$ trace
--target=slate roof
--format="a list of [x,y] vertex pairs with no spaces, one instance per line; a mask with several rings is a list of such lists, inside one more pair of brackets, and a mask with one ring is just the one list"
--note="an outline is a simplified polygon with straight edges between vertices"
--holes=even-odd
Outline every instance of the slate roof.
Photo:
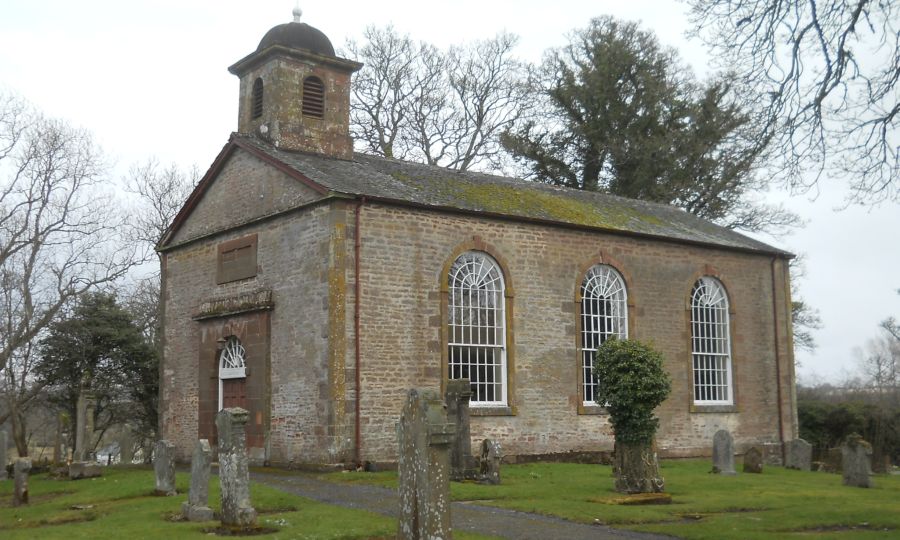
[[[234,133],[223,154],[234,144],[295,173],[326,195],[360,197],[394,203],[481,214],[488,216],[596,229],[633,235],[656,237],[690,243],[787,256],[793,256],[787,252],[697,217],[673,206],[527,181],[520,179],[473,172],[460,172],[438,167],[356,153],[352,161],[278,149],[252,135]],[[198,191],[203,189],[204,179],[198,186]]]

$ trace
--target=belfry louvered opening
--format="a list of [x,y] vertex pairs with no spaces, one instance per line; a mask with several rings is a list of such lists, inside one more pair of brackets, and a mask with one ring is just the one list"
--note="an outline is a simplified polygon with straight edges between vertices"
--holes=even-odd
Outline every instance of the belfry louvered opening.
[[315,118],[323,118],[324,114],[324,83],[318,77],[310,76],[303,80],[302,115]]
[[263,82],[261,78],[257,78],[254,82],[252,91],[251,112],[251,118],[256,119],[262,116],[263,108],[263,94],[264,90],[263,86]]

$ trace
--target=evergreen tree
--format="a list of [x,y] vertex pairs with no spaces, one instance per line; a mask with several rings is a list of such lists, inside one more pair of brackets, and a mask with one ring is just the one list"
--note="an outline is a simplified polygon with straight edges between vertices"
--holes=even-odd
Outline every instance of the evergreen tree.
[[158,378],[158,357],[155,349],[134,323],[130,314],[118,304],[114,295],[103,293],[89,293],[81,297],[69,316],[51,325],[48,335],[41,342],[41,356],[34,370],[38,378],[49,389],[49,400],[75,418],[76,404],[83,386],[97,397],[96,430],[102,431],[115,424],[128,422],[145,436],[152,436],[157,424]]
[[727,76],[700,85],[681,64],[674,50],[662,48],[652,33],[640,29],[636,24],[607,17],[594,19],[588,28],[574,33],[568,47],[551,51],[532,79],[544,102],[540,121],[531,121],[505,133],[501,143],[528,172],[529,176],[539,181],[676,205],[695,215],[735,228],[776,232],[798,224],[798,218],[779,207],[767,206],[756,201],[753,193],[766,187],[766,182],[756,173],[757,163],[766,148],[766,140],[758,139],[754,121],[733,98]]

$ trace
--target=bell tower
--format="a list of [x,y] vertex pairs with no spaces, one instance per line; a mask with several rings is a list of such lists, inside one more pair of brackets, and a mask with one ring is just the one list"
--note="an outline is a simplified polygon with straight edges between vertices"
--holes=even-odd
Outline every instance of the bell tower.
[[254,134],[280,149],[314,153],[345,159],[352,159],[353,145],[349,132],[350,86],[352,74],[362,67],[360,63],[337,57],[330,41],[321,31],[300,21],[302,12],[296,7],[293,12],[294,21],[273,27],[265,34],[255,51],[229,67],[229,71],[240,78],[238,132]]

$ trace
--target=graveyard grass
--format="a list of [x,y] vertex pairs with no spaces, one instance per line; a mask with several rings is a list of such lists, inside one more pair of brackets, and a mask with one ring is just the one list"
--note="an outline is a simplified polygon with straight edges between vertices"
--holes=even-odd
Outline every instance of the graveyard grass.
[[[612,527],[667,534],[690,539],[740,539],[808,537],[834,538],[897,538],[900,533],[900,476],[876,475],[872,490],[843,486],[840,474],[796,471],[767,465],[762,474],[743,473],[738,465],[738,476],[710,475],[711,463],[706,460],[672,460],[661,462],[661,473],[673,502],[669,505],[626,506],[614,503],[626,497],[614,491],[611,468],[607,466],[557,463],[540,463],[502,466],[502,485],[492,486],[469,483],[451,483],[452,498],[481,504],[557,516],[584,523],[598,522]],[[388,472],[376,473],[336,473],[325,476],[329,480],[396,486],[396,474]]]
[[[49,479],[46,474],[34,475],[29,479],[30,505],[12,508],[12,481],[0,482],[0,538],[7,540],[29,539],[126,538],[140,539],[209,538],[203,529],[218,526],[218,522],[195,523],[171,520],[173,516],[180,516],[182,502],[186,501],[190,474],[179,472],[176,477],[178,496],[166,497],[151,495],[155,485],[153,471],[146,468],[104,468],[104,475],[99,478],[74,481]],[[250,487],[254,507],[260,512],[258,522],[260,526],[277,528],[280,532],[251,538],[352,539],[377,538],[394,538],[397,520],[373,513],[329,505],[288,494],[253,482]],[[216,510],[219,505],[218,480],[214,476],[210,484],[210,506]],[[72,509],[76,505],[93,507],[80,510]]]

